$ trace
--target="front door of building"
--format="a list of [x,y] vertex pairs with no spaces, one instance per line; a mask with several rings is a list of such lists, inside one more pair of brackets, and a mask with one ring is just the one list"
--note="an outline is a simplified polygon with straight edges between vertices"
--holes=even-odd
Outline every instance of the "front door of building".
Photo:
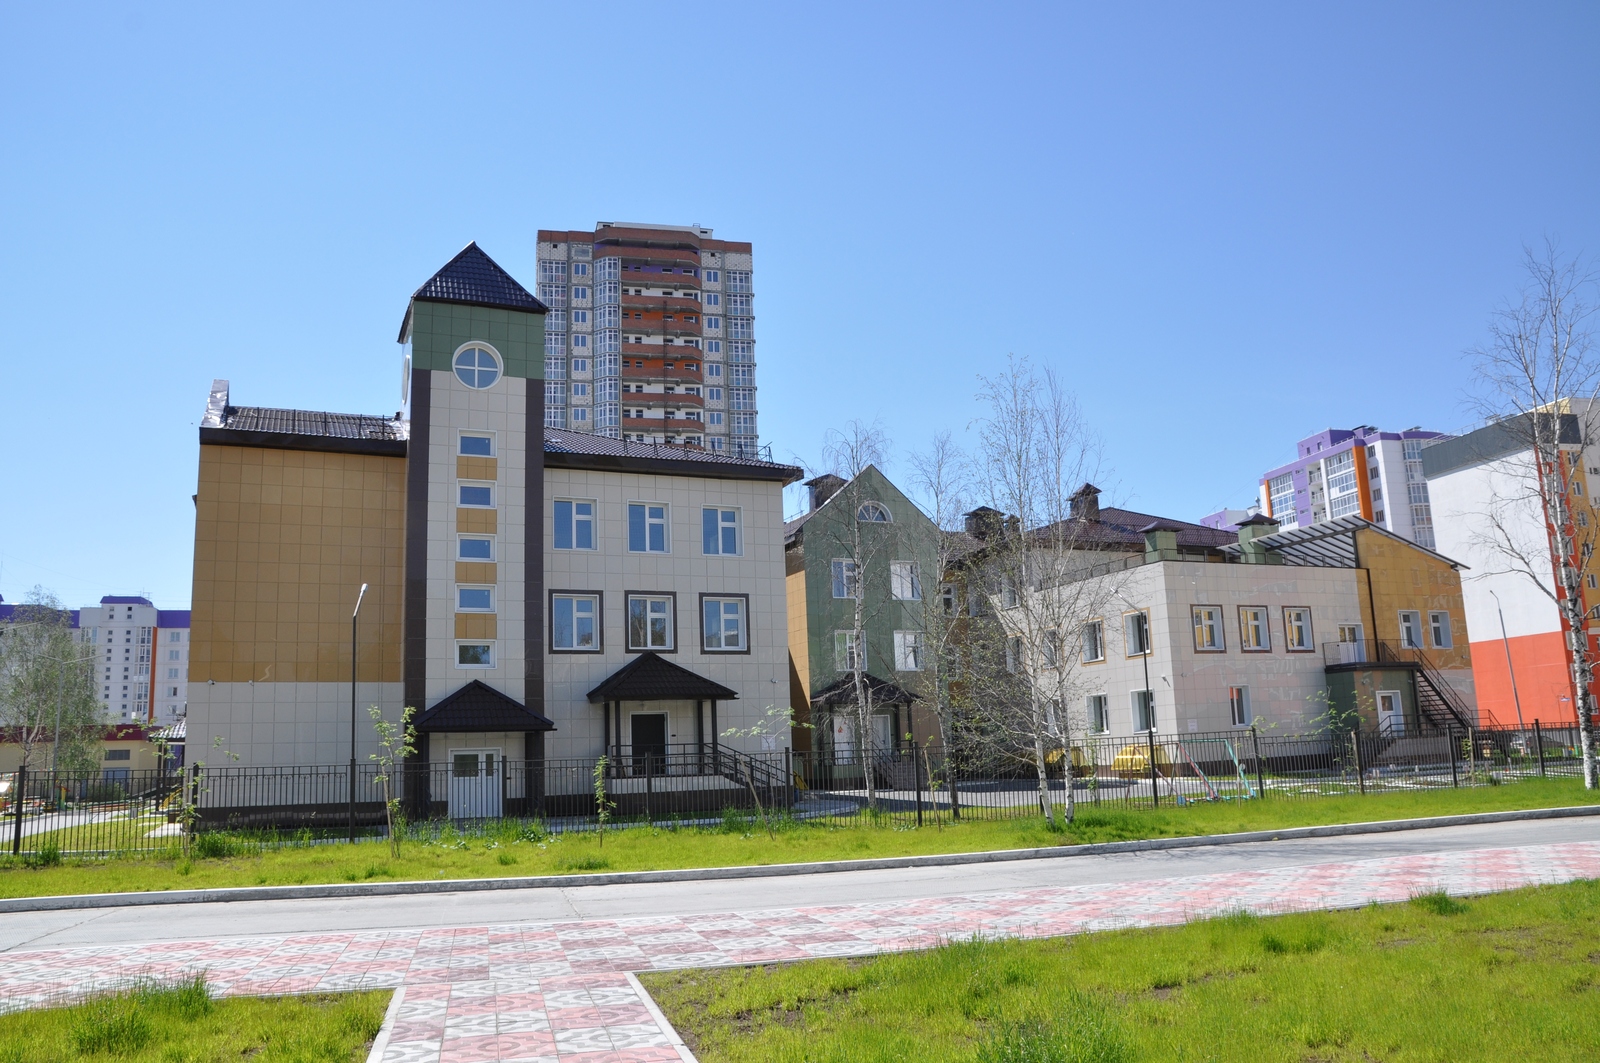
[[1405,732],[1405,721],[1401,691],[1377,691],[1377,700],[1380,732],[1395,737],[1403,736]]
[[453,819],[499,818],[502,813],[502,758],[500,749],[451,749],[448,794],[448,815]]
[[640,776],[647,774],[658,775],[665,774],[668,739],[668,717],[666,713],[651,712],[631,714],[632,737],[632,774]]

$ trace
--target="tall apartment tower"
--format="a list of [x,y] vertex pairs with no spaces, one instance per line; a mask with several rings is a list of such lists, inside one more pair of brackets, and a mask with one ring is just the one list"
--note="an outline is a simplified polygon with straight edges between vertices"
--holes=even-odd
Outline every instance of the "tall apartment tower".
[[1296,461],[1265,473],[1259,484],[1260,508],[1285,528],[1302,527],[1355,514],[1429,549],[1435,549],[1432,509],[1421,456],[1425,446],[1448,437],[1441,433],[1416,429],[1387,433],[1367,425],[1352,429],[1329,429],[1299,442]]
[[758,448],[751,243],[715,240],[709,227],[599,221],[593,231],[538,231],[538,298],[549,307],[545,336],[545,426],[640,442],[688,445],[753,458]]

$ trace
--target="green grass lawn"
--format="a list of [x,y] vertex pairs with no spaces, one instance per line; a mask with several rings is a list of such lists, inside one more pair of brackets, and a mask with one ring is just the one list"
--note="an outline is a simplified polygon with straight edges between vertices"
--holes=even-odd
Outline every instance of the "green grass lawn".
[[1039,817],[936,824],[930,814],[921,829],[859,821],[838,825],[779,822],[773,839],[757,820],[732,815],[716,826],[673,829],[643,826],[607,831],[603,843],[595,833],[546,835],[536,828],[510,821],[473,835],[448,831],[434,842],[407,841],[399,858],[391,858],[386,841],[256,849],[221,836],[203,836],[192,859],[173,851],[108,859],[66,859],[54,867],[0,856],[0,897],[215,887],[510,876],[764,864],[1021,848],[1283,828],[1287,827],[1600,802],[1600,792],[1586,792],[1577,780],[1550,778],[1494,787],[1296,800],[1280,798],[1145,809],[1113,809],[1080,804],[1077,820],[1064,832],[1048,832]]
[[87,1060],[127,1063],[322,1063],[360,1063],[381,1026],[390,991],[329,995],[211,1000],[201,979],[174,985],[141,987],[69,1007],[35,1010],[0,1016],[0,1063],[64,1063]]
[[1241,915],[1159,930],[1114,932],[1051,940],[955,943],[936,950],[859,961],[831,960],[762,967],[644,974],[641,979],[703,1062],[824,1063],[925,1060],[985,1063],[1131,1063],[1135,1061],[1237,1063],[1461,1063],[1465,1061],[1592,1061],[1600,1057],[1600,883],[1592,881],[1457,901],[1436,893],[1399,906],[1265,918]]

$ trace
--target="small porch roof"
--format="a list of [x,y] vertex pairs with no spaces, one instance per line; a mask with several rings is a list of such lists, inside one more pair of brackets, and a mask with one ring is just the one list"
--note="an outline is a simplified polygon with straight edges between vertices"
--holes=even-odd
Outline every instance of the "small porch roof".
[[417,731],[425,733],[453,732],[464,733],[548,731],[556,729],[552,720],[531,710],[507,695],[478,680],[473,680],[445,698],[417,717],[413,724]]
[[[916,695],[893,683],[866,672],[863,676],[863,683],[867,687],[870,701],[874,704],[888,706],[908,706],[920,698]],[[811,699],[811,703],[816,706],[830,708],[853,704],[856,697],[853,676],[846,675],[816,692]]]
[[589,692],[587,696],[591,703],[615,701],[707,700],[734,700],[738,698],[737,692],[667,660],[653,652],[645,652],[618,670]]

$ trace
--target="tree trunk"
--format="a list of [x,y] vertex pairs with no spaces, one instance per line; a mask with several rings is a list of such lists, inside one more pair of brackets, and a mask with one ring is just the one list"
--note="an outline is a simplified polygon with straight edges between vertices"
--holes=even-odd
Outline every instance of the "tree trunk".
[[1048,827],[1055,828],[1054,803],[1049,783],[1045,744],[1045,732],[1039,700],[1036,691],[1032,695],[1033,704],[1034,734],[1034,757],[1038,781],[1041,805]]

